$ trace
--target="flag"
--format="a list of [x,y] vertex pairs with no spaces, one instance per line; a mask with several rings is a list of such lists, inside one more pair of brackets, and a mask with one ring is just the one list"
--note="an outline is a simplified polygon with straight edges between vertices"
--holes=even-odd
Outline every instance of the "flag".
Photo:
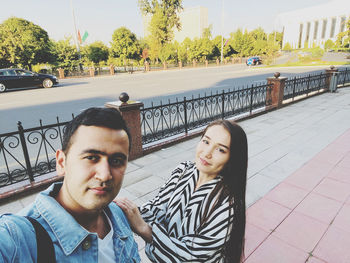
[[82,42],[86,42],[84,41],[86,40],[88,36],[88,32],[86,31],[85,30],[83,37],[82,38]]
[[79,29],[77,35],[79,43],[82,44],[82,40]]
[[225,42],[224,46],[226,46],[229,40],[227,39]]

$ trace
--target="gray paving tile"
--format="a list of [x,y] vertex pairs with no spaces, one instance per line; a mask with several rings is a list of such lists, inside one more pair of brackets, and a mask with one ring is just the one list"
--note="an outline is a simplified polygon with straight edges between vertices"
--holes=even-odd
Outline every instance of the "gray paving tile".
[[126,187],[125,189],[134,195],[138,197],[144,196],[145,195],[157,189],[162,185],[164,184],[165,180],[159,177],[155,176],[150,176],[150,177],[143,179],[145,180],[139,181]]
[[130,185],[138,182],[146,178],[147,178],[152,175],[151,173],[144,169],[139,169],[132,172],[126,173],[124,177],[123,186],[124,187],[126,187]]
[[150,154],[147,155],[132,161],[132,163],[136,164],[137,165],[142,167],[146,165],[150,165],[159,161],[163,160],[163,158],[157,154],[157,152]]

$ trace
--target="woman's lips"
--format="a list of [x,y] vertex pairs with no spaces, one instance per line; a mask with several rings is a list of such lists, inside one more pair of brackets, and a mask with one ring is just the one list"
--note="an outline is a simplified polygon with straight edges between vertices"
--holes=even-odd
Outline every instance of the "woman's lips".
[[201,158],[200,159],[201,163],[206,166],[210,165],[205,159]]

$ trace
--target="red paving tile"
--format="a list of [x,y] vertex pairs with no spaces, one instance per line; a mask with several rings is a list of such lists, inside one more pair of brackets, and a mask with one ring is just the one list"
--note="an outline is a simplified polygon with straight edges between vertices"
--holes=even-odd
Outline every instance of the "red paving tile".
[[343,148],[339,148],[334,146],[332,147],[330,147],[323,150],[314,157],[312,161],[324,162],[335,165],[341,161],[344,157],[348,150],[348,149]]
[[271,235],[267,240],[262,243],[249,257],[247,257],[246,263],[298,263],[305,262],[309,255],[305,252],[294,247]]
[[312,254],[317,257],[329,263],[350,263],[350,233],[342,230],[333,226],[331,226],[328,230],[325,235],[320,241],[320,242]]
[[277,227],[290,212],[291,210],[285,207],[273,202],[263,198],[247,209],[247,222],[259,227],[265,231],[270,232]]
[[[345,204],[341,209],[337,216],[332,224],[332,225],[336,227],[349,232],[350,234],[350,204]],[[350,244],[349,247],[350,249]]]
[[332,178],[339,181],[347,183],[350,183],[350,167],[346,167],[340,163],[332,169],[327,176],[328,178]]
[[303,201],[303,202],[298,205],[294,211],[298,212],[316,219],[329,225],[336,215],[342,205],[342,203],[338,201],[330,199],[316,193],[310,193]]
[[246,226],[245,241],[245,257],[248,257],[262,242],[266,239],[269,234],[269,233],[255,226],[248,223]]
[[333,166],[333,165],[327,163],[321,162],[310,162],[305,165],[299,169],[287,178],[284,182],[287,183],[297,186],[309,191],[311,190],[318,185],[323,178],[330,172]]
[[306,252],[310,252],[314,249],[316,245],[327,229],[328,225],[320,222],[310,217],[304,215],[297,212],[292,212],[277,228],[272,235],[279,238],[289,244]]
[[313,256],[312,257],[308,257],[310,258],[305,262],[308,263],[329,263],[327,262],[326,262]]
[[309,192],[301,188],[282,182],[264,197],[265,198],[271,201],[273,201],[291,209],[294,209],[302,200],[308,193]]
[[313,192],[318,193],[325,196],[341,202],[343,202],[349,197],[350,193],[350,184],[342,182],[337,181],[331,178],[325,178],[313,191]]

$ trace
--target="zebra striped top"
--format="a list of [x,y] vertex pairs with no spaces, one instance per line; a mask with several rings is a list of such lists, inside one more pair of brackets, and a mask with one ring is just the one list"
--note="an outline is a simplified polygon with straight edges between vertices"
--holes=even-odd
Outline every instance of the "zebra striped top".
[[220,262],[222,259],[221,249],[226,239],[226,235],[229,229],[229,224],[233,219],[233,207],[229,203],[227,198],[220,204],[214,204],[217,198],[213,198],[210,208],[215,205],[215,209],[206,222],[201,226],[200,225],[208,199],[210,193],[222,177],[218,176],[210,181],[202,185],[195,191],[196,183],[199,177],[199,173],[193,162],[183,162],[173,171],[171,176],[165,184],[160,190],[157,196],[140,207],[140,211],[143,218],[152,228],[152,235],[153,239],[152,243],[147,243],[145,251],[150,260],[154,262]]

